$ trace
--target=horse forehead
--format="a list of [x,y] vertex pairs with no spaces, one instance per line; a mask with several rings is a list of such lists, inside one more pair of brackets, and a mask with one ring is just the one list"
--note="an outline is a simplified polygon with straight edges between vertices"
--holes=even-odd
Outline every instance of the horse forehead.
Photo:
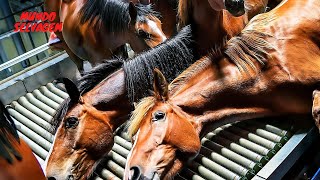
[[82,104],[78,104],[76,105],[70,109],[68,111],[66,115],[66,117],[78,117],[82,115],[86,109],[85,106],[82,105]]

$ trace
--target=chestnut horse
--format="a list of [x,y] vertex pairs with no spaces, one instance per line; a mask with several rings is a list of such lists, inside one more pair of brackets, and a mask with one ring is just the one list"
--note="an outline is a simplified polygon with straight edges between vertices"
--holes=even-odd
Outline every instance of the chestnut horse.
[[[153,76],[152,72],[155,67],[159,67],[165,72],[166,76],[173,80],[181,72],[194,62],[193,53],[194,42],[191,37],[191,27],[186,27],[174,37],[154,48],[142,53],[130,60],[119,59],[109,60],[97,66],[81,78],[77,87],[71,82],[65,80],[65,85],[70,98],[65,101],[62,106],[57,112],[54,119],[57,129],[53,146],[46,160],[47,164],[46,169],[46,177],[53,179],[65,179],[69,177],[76,179],[80,179],[90,177],[95,166],[103,156],[109,152],[113,145],[113,134],[119,126],[123,124],[128,118],[129,113],[133,110],[132,102],[137,99],[146,96],[152,84],[152,80],[145,82],[141,81]],[[130,88],[134,85],[135,88]],[[130,102],[128,96],[131,100]]]
[[45,178],[41,168],[39,164],[28,145],[18,136],[16,127],[9,113],[2,103],[0,101],[0,168],[0,179],[7,180],[33,179],[40,180],[44,180]]
[[[54,11],[59,13],[55,21],[64,22],[62,34],[58,32],[56,36],[67,44],[59,45],[66,49],[67,53],[71,48],[71,59],[75,55],[83,60],[87,60],[93,65],[101,63],[102,59],[109,58],[118,50],[122,48],[125,43],[129,43],[135,52],[140,52],[150,47],[154,47],[167,39],[162,30],[160,21],[157,17],[157,13],[153,11],[150,5],[145,5],[129,3],[118,0],[81,0],[61,1],[63,0],[53,1],[47,0],[45,4],[46,6],[46,11],[50,12]],[[78,69],[82,70],[82,61],[76,57],[75,62],[78,66]]]
[[128,157],[125,172],[125,179],[155,178],[166,179],[172,178],[183,166],[189,160],[196,156],[201,147],[200,140],[209,130],[227,123],[261,117],[266,117],[282,115],[311,115],[311,102],[313,90],[319,87],[320,81],[320,1],[316,0],[297,1],[293,0],[286,0],[276,8],[267,13],[259,15],[252,19],[239,36],[231,39],[222,54],[217,51],[211,56],[202,58],[183,73],[168,86],[164,76],[157,70],[154,83],[154,96],[147,98],[140,102],[133,114],[129,131],[131,135],[135,135],[135,141]]
[[[195,39],[197,43],[197,50],[199,58],[207,54],[210,50],[214,49],[218,49],[224,46],[227,40],[234,36],[238,35],[252,17],[260,13],[265,12],[268,2],[273,2],[274,5],[278,3],[279,0],[231,0],[227,1],[211,0],[179,0],[178,13],[179,20],[178,25],[178,29],[186,25],[191,24],[193,28]],[[225,5],[222,3],[225,2]]]

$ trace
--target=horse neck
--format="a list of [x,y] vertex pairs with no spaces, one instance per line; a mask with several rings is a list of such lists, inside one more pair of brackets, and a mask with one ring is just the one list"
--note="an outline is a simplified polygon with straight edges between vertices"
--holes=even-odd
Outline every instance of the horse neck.
[[99,109],[99,111],[104,111],[109,118],[107,119],[108,123],[114,131],[126,121],[128,115],[132,109],[132,107],[128,100],[126,87],[125,86],[125,74],[123,70],[124,69],[120,69],[106,78],[106,79],[101,82],[94,88],[83,96],[84,102],[87,102],[89,104],[95,104],[95,107]]
[[168,38],[172,36],[176,33],[176,22],[177,24],[176,18],[177,10],[176,12],[177,6],[177,2],[173,2],[176,0],[166,0],[162,1],[160,0],[156,0],[152,2],[154,5],[154,9],[159,12],[160,12],[161,15],[162,29],[164,33]]
[[221,125],[238,121],[267,116],[272,116],[290,114],[307,114],[311,109],[311,100],[312,89],[316,87],[311,84],[306,85],[298,81],[292,81],[284,72],[274,68],[267,72],[254,73],[253,71],[248,73],[240,72],[237,66],[224,57],[220,59],[215,59],[213,64],[210,59],[205,60],[204,66],[200,72],[194,74],[192,77],[185,80],[185,84],[178,88],[175,88],[170,102],[175,105],[181,108],[181,110],[187,114],[188,119],[191,119],[196,130],[201,136],[208,131]]
[[226,40],[233,36],[238,34],[245,26],[245,22],[244,17],[233,17],[231,14],[224,10],[220,11],[216,11],[212,9],[208,2],[209,1],[201,1],[201,3],[193,1],[193,17],[195,39],[198,45],[198,51],[200,56],[207,54],[208,50],[219,47],[223,46]]

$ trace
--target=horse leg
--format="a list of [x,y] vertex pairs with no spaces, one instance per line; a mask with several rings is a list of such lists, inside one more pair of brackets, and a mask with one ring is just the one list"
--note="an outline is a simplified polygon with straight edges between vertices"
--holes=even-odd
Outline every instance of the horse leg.
[[313,102],[312,111],[312,115],[315,121],[315,123],[319,130],[320,132],[320,90],[314,90],[313,93]]

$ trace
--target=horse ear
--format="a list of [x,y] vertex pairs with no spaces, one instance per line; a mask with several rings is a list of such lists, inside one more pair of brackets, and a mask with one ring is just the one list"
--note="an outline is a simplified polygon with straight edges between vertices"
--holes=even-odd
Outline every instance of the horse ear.
[[129,4],[129,8],[130,22],[131,24],[135,24],[137,17],[137,10],[133,2],[131,0]]
[[168,100],[168,84],[164,76],[158,68],[154,69],[154,82],[153,86],[155,95],[158,100],[164,101]]
[[80,93],[77,87],[70,79],[66,78],[62,78],[63,83],[65,84],[65,88],[66,88],[68,94],[69,94],[71,101],[75,102],[79,102],[80,98]]

